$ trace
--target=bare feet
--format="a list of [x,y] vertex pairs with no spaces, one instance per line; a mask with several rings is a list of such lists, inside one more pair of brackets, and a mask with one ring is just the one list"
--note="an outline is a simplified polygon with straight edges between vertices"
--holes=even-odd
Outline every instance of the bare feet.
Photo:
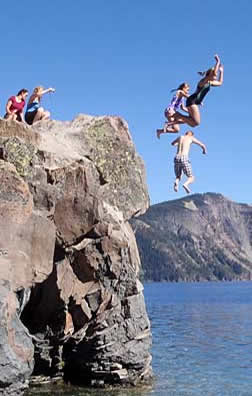
[[191,192],[189,188],[186,184],[183,184],[183,187],[187,193],[188,194],[192,193]]
[[164,133],[163,129],[158,129],[156,130],[157,138],[160,139],[160,134]]
[[175,182],[174,185],[174,191],[177,192],[178,192],[178,183]]

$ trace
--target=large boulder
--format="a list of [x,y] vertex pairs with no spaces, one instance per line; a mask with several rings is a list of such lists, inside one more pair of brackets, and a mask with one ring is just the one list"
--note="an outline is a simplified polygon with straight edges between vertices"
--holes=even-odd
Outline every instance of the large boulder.
[[0,339],[0,393],[22,392],[32,374],[34,379],[62,377],[67,381],[88,385],[134,384],[149,381],[152,375],[150,350],[151,334],[143,296],[143,288],[138,278],[140,263],[135,237],[128,220],[144,212],[150,206],[143,162],[135,150],[126,122],[118,117],[95,117],[80,115],[71,122],[50,121],[37,123],[33,128],[14,122],[0,121],[0,180],[2,187],[0,194],[0,219],[1,223],[0,248],[0,266],[1,296],[0,315],[3,335]]
[[6,394],[16,395],[28,385],[28,379],[32,372],[34,363],[33,356],[33,345],[28,331],[20,320],[20,314],[29,298],[31,288],[37,283],[44,281],[49,275],[53,268],[53,255],[55,243],[55,227],[52,222],[33,213],[33,200],[28,185],[17,172],[13,164],[0,160],[0,182],[1,186],[0,197],[0,220],[1,224],[0,247],[0,319],[1,323],[0,336],[0,390]]

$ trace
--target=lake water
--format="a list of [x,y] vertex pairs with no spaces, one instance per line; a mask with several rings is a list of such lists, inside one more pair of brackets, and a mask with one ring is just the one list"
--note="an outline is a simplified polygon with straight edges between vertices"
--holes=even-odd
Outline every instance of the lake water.
[[[152,352],[153,358],[153,368],[156,379],[153,389],[141,392],[137,390],[128,392],[123,390],[118,392],[82,390],[72,388],[68,388],[63,391],[50,389],[49,395],[80,396],[201,396],[252,396],[252,282],[239,282],[221,283],[210,282],[206,283],[145,283],[145,296],[148,313],[152,324],[153,344]],[[28,394],[45,396],[49,393],[44,389]]]
[[156,388],[152,394],[156,396],[175,395],[180,396],[211,396],[252,396],[252,282],[221,283],[210,282],[206,283],[145,284],[146,303],[152,324],[153,340],[153,368],[157,377]]

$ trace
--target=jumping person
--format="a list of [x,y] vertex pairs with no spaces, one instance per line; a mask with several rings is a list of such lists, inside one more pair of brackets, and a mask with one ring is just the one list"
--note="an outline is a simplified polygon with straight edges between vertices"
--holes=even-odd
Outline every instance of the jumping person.
[[174,170],[176,178],[174,185],[174,191],[177,192],[182,175],[182,171],[187,177],[187,181],[183,185],[183,187],[188,194],[191,192],[188,186],[194,181],[194,177],[192,171],[191,163],[189,159],[189,153],[191,144],[194,143],[198,145],[202,148],[204,154],[206,154],[206,146],[201,142],[194,137],[194,133],[190,130],[185,133],[185,135],[181,136],[174,140],[171,144],[177,147],[177,151],[176,155],[174,159]]
[[216,63],[215,66],[209,69],[205,72],[199,72],[199,74],[204,77],[199,81],[195,93],[188,97],[186,101],[186,106],[188,110],[189,116],[186,116],[178,112],[174,116],[174,120],[168,123],[168,127],[176,125],[185,123],[193,127],[200,125],[200,112],[198,106],[202,104],[204,98],[209,91],[211,86],[221,86],[223,82],[224,68],[220,63],[220,59],[218,55],[215,55],[215,59]]
[[25,121],[30,125],[31,125],[37,121],[49,119],[50,117],[50,112],[45,110],[40,106],[40,102],[43,95],[50,92],[55,92],[55,89],[53,88],[44,89],[42,86],[37,86],[34,90],[29,100],[26,111],[25,116]]
[[[175,118],[174,116],[179,109],[184,110],[182,111],[188,112],[188,111],[184,104],[184,98],[188,98],[189,96],[189,84],[185,83],[183,83],[175,90],[176,92],[171,101],[171,104],[165,109],[164,114],[168,121],[168,122],[172,122],[176,119]],[[169,127],[167,126],[167,122],[166,122],[163,129],[157,129],[156,133],[159,140],[161,134],[166,133],[178,133],[180,129],[179,125],[178,124],[174,124]],[[173,89],[172,92],[174,91]]]
[[21,89],[17,94],[16,96],[11,96],[8,100],[6,106],[6,114],[4,115],[4,119],[8,120],[12,120],[22,122],[24,122],[24,118],[23,111],[25,104],[25,100],[28,95],[28,90],[26,89]]

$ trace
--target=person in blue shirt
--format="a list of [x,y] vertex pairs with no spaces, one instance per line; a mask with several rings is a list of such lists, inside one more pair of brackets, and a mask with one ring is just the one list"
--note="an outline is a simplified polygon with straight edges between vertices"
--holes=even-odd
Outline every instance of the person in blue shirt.
[[31,125],[38,121],[48,119],[50,118],[50,112],[41,107],[40,102],[43,95],[50,92],[55,92],[55,89],[53,88],[44,89],[41,85],[35,88],[30,98],[29,99],[25,115],[25,121],[30,125]]

